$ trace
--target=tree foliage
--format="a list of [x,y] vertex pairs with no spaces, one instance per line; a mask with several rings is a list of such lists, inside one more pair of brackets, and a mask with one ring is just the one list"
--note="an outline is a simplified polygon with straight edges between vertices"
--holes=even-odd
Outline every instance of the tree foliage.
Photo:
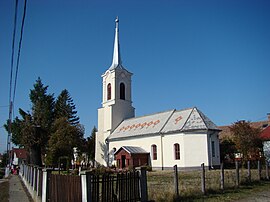
[[234,156],[237,151],[236,146],[232,139],[228,138],[229,139],[225,139],[220,142],[220,157],[222,162],[226,161],[227,160],[234,160],[235,156]]
[[[63,90],[55,102],[54,95],[47,92],[49,86],[44,86],[44,85],[39,77],[30,92],[29,97],[32,105],[30,113],[20,109],[19,110],[20,117],[16,117],[12,123],[11,132],[12,130],[12,142],[21,147],[25,147],[30,153],[30,163],[41,166],[42,163],[41,158],[49,151],[49,157],[53,160],[64,153],[64,156],[71,156],[73,147],[78,147],[82,142],[84,131],[83,127],[79,123],[79,117],[76,115],[77,113],[75,105],[67,90]],[[4,128],[8,129],[7,123]]]
[[56,119],[53,125],[53,132],[49,141],[48,147],[48,151],[46,159],[46,164],[56,166],[59,158],[64,156],[69,157],[71,160],[73,156],[73,148],[82,145],[83,139],[84,130],[83,129],[79,124],[75,125],[71,125],[68,120],[64,117],[63,117]]
[[94,126],[91,133],[90,137],[87,137],[84,141],[84,146],[83,151],[86,152],[90,160],[94,160],[95,158],[95,138],[97,130],[95,126]]
[[55,119],[62,118],[60,117],[65,117],[69,122],[70,124],[75,125],[79,123],[79,118],[77,115],[77,113],[75,105],[68,91],[69,90],[64,89],[60,94],[57,99],[55,105],[55,110],[54,108],[55,114]]
[[257,159],[260,157],[260,153],[262,150],[262,142],[259,136],[260,132],[260,128],[255,128],[251,126],[250,122],[242,121],[238,121],[233,124],[230,128],[231,131],[233,135],[233,140],[235,143],[237,149],[241,154],[242,152],[243,158],[244,160],[253,159]]

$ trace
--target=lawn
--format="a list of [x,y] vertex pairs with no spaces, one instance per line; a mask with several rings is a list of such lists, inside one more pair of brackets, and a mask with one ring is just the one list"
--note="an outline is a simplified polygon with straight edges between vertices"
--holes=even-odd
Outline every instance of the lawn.
[[[223,192],[220,188],[220,170],[206,170],[206,194],[208,199],[213,198],[213,196],[222,197],[227,197],[233,193],[242,193],[239,195],[245,194],[246,189],[248,193],[252,189],[254,185],[259,185],[258,171],[255,169],[251,171],[251,177],[252,183],[247,183],[247,177],[248,171],[245,169],[240,169],[240,188],[237,188],[236,183],[236,179],[235,170],[225,170],[224,174],[224,178],[225,188]],[[174,171],[154,171],[152,172],[148,172],[147,181],[148,179],[148,194],[150,200],[161,201],[174,201]],[[205,201],[205,197],[201,191],[201,171],[178,171],[179,189],[181,201],[185,200],[190,201],[188,200],[204,199]],[[269,188],[270,184],[269,183],[264,186],[260,186],[265,188],[265,186]],[[262,175],[263,173],[266,171],[262,171]],[[261,176],[264,177],[264,175]]]

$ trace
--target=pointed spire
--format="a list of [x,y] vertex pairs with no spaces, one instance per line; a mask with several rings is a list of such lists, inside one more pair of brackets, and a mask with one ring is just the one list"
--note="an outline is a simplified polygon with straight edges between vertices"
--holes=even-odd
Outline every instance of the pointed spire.
[[122,65],[122,63],[120,53],[119,36],[119,27],[118,29],[119,25],[118,26],[119,22],[118,15],[115,20],[116,25],[115,30],[115,36],[114,45],[113,58],[111,67],[108,69],[110,70],[114,69],[118,67],[123,68]]

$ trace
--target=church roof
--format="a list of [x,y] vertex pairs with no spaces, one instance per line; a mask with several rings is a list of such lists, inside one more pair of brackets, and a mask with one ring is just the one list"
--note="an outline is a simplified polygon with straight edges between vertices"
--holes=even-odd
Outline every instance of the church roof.
[[130,154],[145,154],[150,153],[146,151],[140,147],[130,146],[122,146],[122,147],[118,149],[115,153],[116,154],[123,149],[129,153]]
[[145,116],[128,119],[124,120],[113,132],[108,138],[109,141],[114,140],[138,136],[152,135],[161,133],[165,134],[166,133],[171,133],[188,131],[195,130],[219,130],[215,124],[206,116],[199,110],[195,107],[178,111],[176,110],[172,110]]

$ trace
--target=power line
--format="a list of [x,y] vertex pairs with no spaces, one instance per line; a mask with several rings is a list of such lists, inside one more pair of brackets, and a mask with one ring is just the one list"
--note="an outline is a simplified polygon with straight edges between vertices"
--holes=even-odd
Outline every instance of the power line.
[[15,4],[15,8],[13,33],[12,46],[11,63],[10,78],[9,95],[9,112],[8,129],[7,146],[8,159],[7,157],[8,162],[7,163],[11,162],[10,161],[11,156],[9,150],[10,152],[10,148],[11,132],[11,128],[12,110],[12,99],[11,95],[12,91],[13,71],[14,61],[14,52],[16,33],[17,20],[17,16],[18,0],[16,0]]
[[10,105],[12,98],[12,89],[13,73],[14,59],[14,55],[15,43],[16,35],[17,19],[17,12],[18,4],[18,0],[16,0],[15,6],[14,23],[13,32],[12,47],[11,62],[10,77],[9,94],[9,105]]
[[[18,50],[16,64],[16,70],[14,82],[14,86],[12,89],[13,74],[14,64],[14,52],[15,46],[16,32],[17,22],[18,4],[18,0],[16,0],[15,6],[14,23],[13,34],[12,45],[11,68],[10,77],[9,96],[9,112],[8,129],[7,148],[7,149],[9,156],[9,160],[10,162],[11,154],[10,156],[11,142],[11,129],[12,117],[13,107],[15,99],[17,82],[19,66],[21,49],[23,37],[24,24],[25,20],[27,3],[27,0],[24,1],[24,7],[22,20],[20,32],[20,37]],[[13,97],[12,94],[12,90],[13,88]]]
[[21,30],[20,37],[19,46],[17,58],[16,72],[15,77],[14,87],[13,96],[13,106],[14,104],[16,91],[17,81],[18,73],[19,65],[20,57],[21,47],[23,36],[24,25],[26,13],[27,1],[28,0],[25,0],[24,3],[23,17],[22,19]]

